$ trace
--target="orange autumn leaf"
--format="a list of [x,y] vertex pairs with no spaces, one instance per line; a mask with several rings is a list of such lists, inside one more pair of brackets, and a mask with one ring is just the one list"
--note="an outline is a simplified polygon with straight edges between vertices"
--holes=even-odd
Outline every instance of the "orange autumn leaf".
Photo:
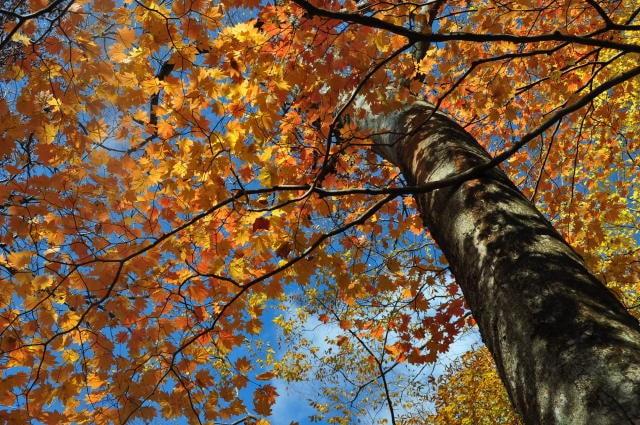
[[257,413],[261,415],[268,416],[271,414],[271,409],[276,400],[278,394],[274,386],[268,385],[264,385],[255,390],[253,397],[253,401],[254,407]]
[[[448,264],[458,259],[436,243],[450,233],[465,235],[465,248],[493,241],[480,257],[521,258],[530,228],[503,243],[497,235],[524,223],[528,214],[504,217],[496,210],[508,205],[514,215],[530,199],[550,226],[536,247],[557,233],[573,247],[569,255],[603,281],[631,315],[640,317],[638,126],[640,119],[637,21],[637,1],[563,0],[548,2],[434,1],[421,4],[372,2],[193,0],[162,1],[6,1],[0,20],[0,415],[8,423],[118,423],[182,421],[226,424],[244,417],[265,425],[278,393],[273,385],[259,385],[278,378],[277,388],[309,387],[310,421],[354,423],[369,413],[397,408],[406,424],[434,423],[514,423],[488,353],[464,355],[451,369],[439,367],[478,327],[458,277],[472,271]],[[469,216],[446,229],[426,229],[431,204],[416,194],[446,193],[451,188],[415,188],[425,175],[447,178],[456,174],[464,152],[438,160],[438,170],[407,175],[413,165],[431,159],[429,150],[411,153],[395,123],[416,100],[439,106],[435,120],[453,120],[456,135],[466,134],[502,162],[497,166],[523,195],[516,203],[504,191],[482,199],[485,177],[457,183],[456,190],[477,190]],[[469,217],[484,211],[491,217],[486,228]],[[388,392],[382,384],[381,370],[388,371]],[[443,378],[428,375],[444,369]]]

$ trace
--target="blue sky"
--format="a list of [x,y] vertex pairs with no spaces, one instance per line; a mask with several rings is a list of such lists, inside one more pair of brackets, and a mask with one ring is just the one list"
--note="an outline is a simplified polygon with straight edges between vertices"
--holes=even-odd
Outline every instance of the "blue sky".
[[[312,380],[290,383],[286,383],[282,380],[274,379],[271,383],[275,386],[280,396],[273,408],[273,413],[270,418],[273,424],[287,423],[295,420],[301,424],[312,424],[308,417],[315,412],[307,403],[307,399],[316,399],[319,389],[318,383]],[[275,349],[277,358],[284,353],[284,348],[278,348],[279,328],[272,323],[273,318],[282,312],[274,307],[270,307],[265,310],[263,318],[264,328],[259,337],[262,341]],[[337,326],[328,324],[320,325],[312,320],[307,325],[312,334],[309,338],[321,348],[326,346],[325,338],[335,337],[338,333],[342,333]],[[461,338],[452,346],[446,357],[452,359],[478,341],[477,334],[471,333]],[[240,392],[240,396],[246,401],[246,406],[251,406],[252,393],[256,386],[250,385]],[[183,424],[187,423],[186,419],[171,421],[156,419],[150,423],[157,424],[164,424],[168,423]],[[247,11],[234,15],[235,20],[248,19],[254,16],[253,12]],[[112,138],[106,141],[107,147],[125,148],[129,146],[122,146],[118,140]],[[246,354],[242,348],[232,353],[231,360],[236,359]],[[439,374],[447,363],[447,359],[434,367],[434,373]],[[382,408],[376,415],[377,419],[384,418],[389,413]],[[50,405],[50,410],[60,410],[62,406],[57,402]],[[409,370],[404,367],[400,367],[393,373],[403,373]],[[139,419],[133,423],[143,423]],[[119,354],[126,355],[125,351]]]

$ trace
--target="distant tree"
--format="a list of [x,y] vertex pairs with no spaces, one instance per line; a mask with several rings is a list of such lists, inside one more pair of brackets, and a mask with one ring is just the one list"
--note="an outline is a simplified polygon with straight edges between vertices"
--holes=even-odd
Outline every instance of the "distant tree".
[[437,390],[434,400],[437,412],[427,422],[436,425],[465,425],[469,424],[488,425],[500,424],[509,425],[518,425],[522,422],[513,411],[507,394],[496,372],[494,363],[489,352],[486,348],[475,350],[466,353],[449,367],[446,372],[438,379]]

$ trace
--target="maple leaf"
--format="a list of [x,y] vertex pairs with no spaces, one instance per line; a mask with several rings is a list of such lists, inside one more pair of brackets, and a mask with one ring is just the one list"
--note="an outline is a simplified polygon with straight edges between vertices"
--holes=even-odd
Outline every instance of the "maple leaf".
[[123,27],[117,30],[118,37],[125,47],[129,48],[133,46],[134,42],[137,38],[135,30],[133,28]]
[[249,360],[245,357],[240,357],[236,362],[236,367],[240,372],[245,373],[249,372],[251,369],[251,364]]
[[289,254],[291,251],[292,247],[290,243],[289,242],[285,242],[280,245],[279,245],[275,251],[278,256],[282,258],[286,258]]
[[22,251],[20,252],[12,252],[7,256],[8,262],[11,266],[17,269],[22,269],[28,265],[31,259],[32,253],[28,251]]
[[[520,6],[476,1],[429,2],[417,10],[414,4],[227,1],[12,1],[11,14],[0,17],[0,401],[9,422],[129,423],[183,417],[227,422],[248,412],[246,390],[252,375],[255,379],[313,380],[319,395],[312,402],[318,422],[338,420],[327,416],[344,411],[346,424],[364,413],[399,402],[394,379],[387,389],[369,387],[347,407],[335,394],[361,393],[354,384],[378,379],[395,361],[406,361],[398,380],[426,382],[418,374],[421,364],[436,362],[463,329],[476,325],[471,313],[478,308],[485,319],[478,322],[489,344],[502,343],[512,330],[545,327],[558,311],[527,318],[528,308],[518,308],[532,296],[538,305],[561,305],[575,290],[529,291],[547,285],[549,276],[572,289],[576,269],[601,295],[584,304],[575,299],[585,317],[599,317],[602,311],[635,324],[638,284],[638,39],[631,19],[637,12],[635,2],[561,1],[547,4],[526,0]],[[509,419],[504,398],[492,390],[501,386],[492,364],[470,354],[441,383],[434,424]],[[517,359],[499,366],[512,394],[535,394],[546,382],[521,379],[534,359],[557,378],[556,359],[517,357],[529,347],[491,347],[501,358]],[[277,394],[271,386],[259,387],[253,401],[258,414],[268,414]],[[309,336],[308,324],[338,323],[324,344]],[[503,288],[514,288],[509,279],[524,273],[529,277],[516,298]],[[507,273],[511,259],[540,258],[540,266],[554,271],[530,270],[532,261],[520,261]],[[621,366],[609,361],[600,376],[618,376]],[[273,324],[287,344],[271,350]],[[482,252],[482,264],[501,264],[489,273],[469,253]],[[582,371],[597,366],[597,356],[586,354]],[[521,404],[529,422],[543,415]],[[477,388],[493,397],[473,404]],[[497,338],[494,334],[502,317],[510,324]],[[484,293],[467,306],[462,294]],[[436,150],[426,127],[438,128]],[[622,309],[608,294],[614,293],[629,309]],[[570,320],[556,324],[570,335]],[[590,399],[589,393],[555,398]],[[616,400],[633,400],[628,394],[612,394]],[[545,304],[538,297],[563,294]],[[429,124],[408,133],[405,125]],[[635,403],[621,410],[634,417]],[[493,166],[474,172],[473,167],[489,162]],[[586,268],[607,279],[600,283]],[[611,352],[625,352],[625,347],[608,347]],[[562,264],[558,258],[585,260]]]
[[268,380],[273,379],[276,375],[272,372],[264,372],[262,373],[257,375],[254,377],[258,380]]
[[158,135],[164,139],[168,139],[172,137],[174,133],[174,127],[168,122],[164,120],[160,120],[157,125],[157,129]]
[[258,388],[254,391],[253,398],[254,408],[257,413],[264,416],[268,416],[271,415],[271,409],[276,400],[278,394],[274,386],[269,385],[265,385]]
[[259,217],[257,218],[256,218],[252,226],[252,230],[255,232],[261,230],[269,230],[270,226],[270,222],[268,218],[263,217]]
[[62,355],[62,358],[67,362],[72,363],[76,362],[79,358],[79,356],[77,352],[73,350],[65,350]]

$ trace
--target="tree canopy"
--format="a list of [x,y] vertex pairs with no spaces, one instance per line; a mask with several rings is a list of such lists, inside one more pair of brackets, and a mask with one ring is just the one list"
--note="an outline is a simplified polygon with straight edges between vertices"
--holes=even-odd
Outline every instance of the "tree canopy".
[[[476,324],[443,256],[422,223],[411,195],[457,183],[445,180],[430,186],[415,186],[379,154],[371,133],[357,124],[371,114],[383,116],[416,99],[424,100],[472,134],[520,189],[539,208],[595,273],[636,317],[640,311],[639,211],[640,33],[640,3],[634,0],[404,1],[285,1],[7,0],[0,3],[0,345],[0,419],[12,423],[123,423],[182,417],[193,423],[267,422],[279,394],[275,382],[317,381],[318,393],[312,396],[313,420],[339,423],[392,421],[398,423],[455,423],[441,418],[456,414],[457,423],[484,423],[473,414],[516,423],[486,353],[467,354],[444,378],[427,379],[456,338]],[[485,403],[473,400],[473,390],[501,394]],[[309,336],[309,327],[327,339]]]

